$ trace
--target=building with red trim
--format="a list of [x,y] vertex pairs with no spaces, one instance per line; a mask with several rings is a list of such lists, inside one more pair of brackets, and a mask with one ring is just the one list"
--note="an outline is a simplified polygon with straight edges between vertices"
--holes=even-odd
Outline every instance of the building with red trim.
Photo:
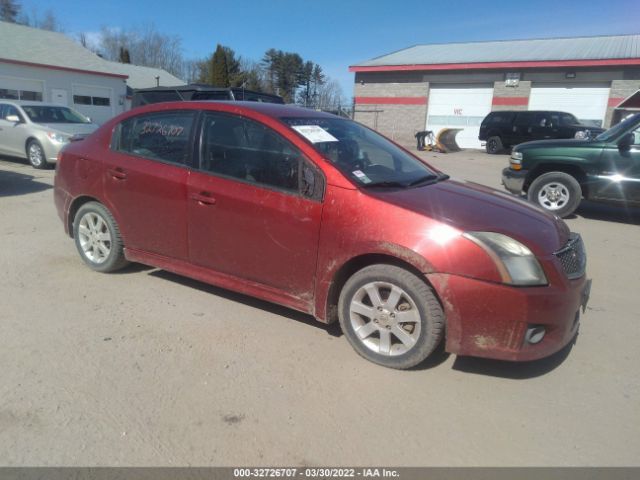
[[480,122],[492,110],[557,110],[570,112],[586,124],[608,127],[622,115],[621,103],[640,89],[640,35],[607,36],[418,45],[350,66],[350,71],[355,73],[354,100],[355,119],[376,129],[395,140],[409,144],[414,142],[414,134],[424,129],[436,132],[445,127],[462,128],[456,139],[463,148],[481,147],[477,137]]

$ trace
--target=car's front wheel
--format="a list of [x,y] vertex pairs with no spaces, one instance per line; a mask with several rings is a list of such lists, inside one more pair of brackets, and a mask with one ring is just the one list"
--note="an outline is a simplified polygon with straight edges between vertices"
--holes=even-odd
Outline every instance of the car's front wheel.
[[30,140],[27,144],[26,151],[29,162],[34,168],[39,169],[45,169],[49,167],[44,150],[40,144],[37,140]]
[[580,203],[582,196],[582,190],[580,185],[576,179],[571,175],[563,172],[548,172],[535,179],[530,186],[527,193],[529,201],[535,203],[544,209],[561,217],[565,217],[570,215],[576,210]]
[[124,256],[122,238],[118,227],[111,213],[101,204],[97,202],[88,202],[81,206],[75,215],[73,228],[76,247],[82,259],[93,270],[101,272],[111,272],[122,268],[129,263]]
[[386,367],[404,369],[417,365],[429,356],[440,342],[444,326],[444,313],[433,291],[427,283],[412,272],[393,265],[378,264],[366,267],[354,274],[346,283],[341,292],[339,302],[339,317],[342,330],[356,352],[368,360]]

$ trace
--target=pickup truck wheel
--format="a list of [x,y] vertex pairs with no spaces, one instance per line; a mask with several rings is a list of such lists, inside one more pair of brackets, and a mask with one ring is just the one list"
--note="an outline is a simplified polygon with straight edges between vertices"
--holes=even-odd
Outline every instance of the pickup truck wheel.
[[341,329],[356,352],[366,359],[383,366],[398,369],[406,369],[417,365],[430,355],[441,340],[444,326],[444,313],[433,291],[425,281],[407,270],[393,265],[378,264],[366,267],[354,274],[346,283],[341,291],[338,308]]
[[487,153],[491,154],[495,154],[499,153],[504,149],[503,144],[501,138],[498,136],[492,136],[487,139],[486,145],[486,149]]
[[561,217],[565,217],[571,215],[577,208],[580,203],[582,196],[582,192],[579,182],[572,176],[563,172],[550,172],[542,175],[535,179],[530,186],[528,192],[528,200],[535,203],[544,209]]

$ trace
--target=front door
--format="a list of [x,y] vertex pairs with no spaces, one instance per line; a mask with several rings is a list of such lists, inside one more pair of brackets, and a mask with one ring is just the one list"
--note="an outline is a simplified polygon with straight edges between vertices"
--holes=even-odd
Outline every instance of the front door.
[[239,116],[214,112],[204,114],[201,133],[200,169],[190,176],[188,189],[189,253],[192,263],[226,274],[276,289],[297,298],[303,303],[310,301],[314,289],[318,242],[322,208],[321,199],[313,199],[302,193],[300,178],[310,173],[321,176],[303,156],[301,152],[278,133],[258,122]]
[[102,159],[104,195],[117,217],[124,239],[126,247],[182,260],[187,260],[187,229],[186,192],[194,119],[197,114],[193,111],[168,111],[145,114],[129,118],[117,126],[111,152],[107,157]]
[[624,200],[635,204],[640,203],[640,127],[629,133],[634,137],[631,145],[624,146],[613,143],[606,145],[602,152],[598,174],[603,181],[598,183],[597,190],[593,195],[605,199]]

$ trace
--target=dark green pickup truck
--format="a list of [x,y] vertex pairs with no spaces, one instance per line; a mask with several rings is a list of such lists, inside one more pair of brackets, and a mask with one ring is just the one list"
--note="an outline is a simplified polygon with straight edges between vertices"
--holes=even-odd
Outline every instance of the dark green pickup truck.
[[640,114],[636,114],[623,122],[602,133],[593,139],[577,140],[547,140],[528,142],[514,147],[510,160],[510,166],[502,171],[502,182],[506,189],[515,194],[526,193],[529,200],[537,204],[544,209],[562,217],[566,217],[575,211],[582,199],[612,203],[628,206],[640,206]]

